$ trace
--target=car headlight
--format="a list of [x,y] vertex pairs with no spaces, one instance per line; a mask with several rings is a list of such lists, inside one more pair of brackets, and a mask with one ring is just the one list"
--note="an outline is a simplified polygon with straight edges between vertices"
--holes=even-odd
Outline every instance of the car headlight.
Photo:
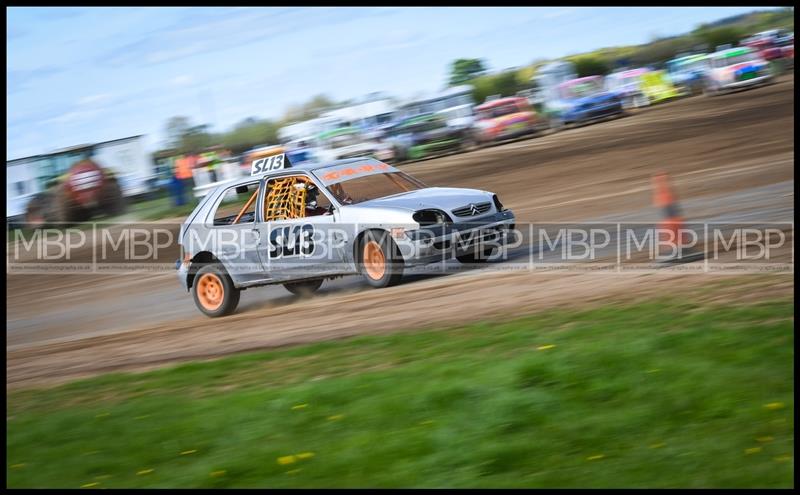
[[495,193],[493,196],[493,201],[496,208],[497,212],[505,211],[505,207],[504,206],[500,201],[497,195]]
[[422,227],[427,226],[449,223],[452,223],[452,219],[443,211],[434,209],[419,210],[413,214],[412,219]]

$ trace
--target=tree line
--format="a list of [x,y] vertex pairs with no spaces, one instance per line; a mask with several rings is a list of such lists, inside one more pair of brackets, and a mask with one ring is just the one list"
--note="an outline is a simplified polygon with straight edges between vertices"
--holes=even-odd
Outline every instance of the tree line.
[[[794,17],[793,6],[775,11],[759,11],[736,16],[702,25],[685,35],[653,39],[648,43],[632,46],[605,48],[586,53],[564,57],[575,64],[578,77],[593,75],[606,75],[622,65],[637,67],[648,65],[658,67],[683,52],[702,51],[709,52],[724,44],[736,44],[744,37],[755,32],[775,28],[794,29]],[[289,106],[282,118],[276,120],[251,117],[244,119],[228,130],[220,133],[211,132],[209,124],[193,124],[188,117],[178,116],[170,118],[166,124],[167,146],[156,154],[166,156],[187,153],[195,153],[214,145],[221,145],[236,155],[259,145],[278,144],[277,131],[285,125],[318,117],[324,111],[350,103],[346,101],[337,102],[325,95],[316,95],[306,102]],[[511,96],[531,87],[531,77],[546,60],[538,60],[524,67],[489,73],[487,63],[482,59],[461,58],[451,62],[447,86],[469,84],[473,86],[473,97],[476,102],[483,102],[490,95]]]

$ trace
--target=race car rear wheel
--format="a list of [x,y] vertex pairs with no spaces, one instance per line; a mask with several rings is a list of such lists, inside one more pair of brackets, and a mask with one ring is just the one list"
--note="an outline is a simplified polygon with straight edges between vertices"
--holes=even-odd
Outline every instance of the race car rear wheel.
[[401,280],[403,269],[403,260],[398,248],[386,232],[370,231],[361,240],[359,252],[359,264],[361,273],[371,286],[379,288],[391,286],[396,284]]
[[321,286],[323,282],[323,279],[317,279],[317,280],[294,282],[283,284],[286,289],[293,294],[302,297],[309,296],[317,291]]
[[195,276],[192,287],[193,297],[196,305],[200,311],[210,317],[216,317],[231,314],[238,305],[240,297],[240,290],[235,287],[230,277],[218,263],[203,265]]

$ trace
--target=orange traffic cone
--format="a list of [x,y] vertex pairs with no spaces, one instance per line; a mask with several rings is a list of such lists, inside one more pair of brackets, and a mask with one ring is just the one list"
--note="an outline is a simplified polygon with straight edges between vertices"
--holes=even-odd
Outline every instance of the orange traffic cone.
[[[686,258],[685,254],[689,243],[687,239],[687,231],[683,228],[684,220],[681,214],[676,197],[670,184],[668,174],[663,171],[653,176],[654,196],[653,202],[655,207],[662,209],[664,218],[658,225],[656,232],[659,249],[659,259],[670,261]],[[696,258],[698,253],[691,253],[691,258]]]

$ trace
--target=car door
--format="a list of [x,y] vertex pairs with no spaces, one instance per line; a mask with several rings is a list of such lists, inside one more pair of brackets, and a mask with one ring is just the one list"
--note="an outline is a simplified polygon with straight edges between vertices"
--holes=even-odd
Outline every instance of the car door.
[[[333,203],[325,190],[308,174],[295,172],[272,176],[265,180],[265,186],[259,206],[261,219],[256,228],[260,239],[258,252],[261,263],[270,278],[283,281],[298,280],[343,273],[345,235],[337,222],[337,205]],[[316,208],[312,199],[316,198]]]
[[229,187],[218,197],[205,222],[208,237],[196,241],[212,243],[211,251],[222,263],[236,284],[243,284],[264,278],[258,251],[258,233],[253,231],[256,224],[256,204],[260,189],[260,181],[256,179],[247,183]]

